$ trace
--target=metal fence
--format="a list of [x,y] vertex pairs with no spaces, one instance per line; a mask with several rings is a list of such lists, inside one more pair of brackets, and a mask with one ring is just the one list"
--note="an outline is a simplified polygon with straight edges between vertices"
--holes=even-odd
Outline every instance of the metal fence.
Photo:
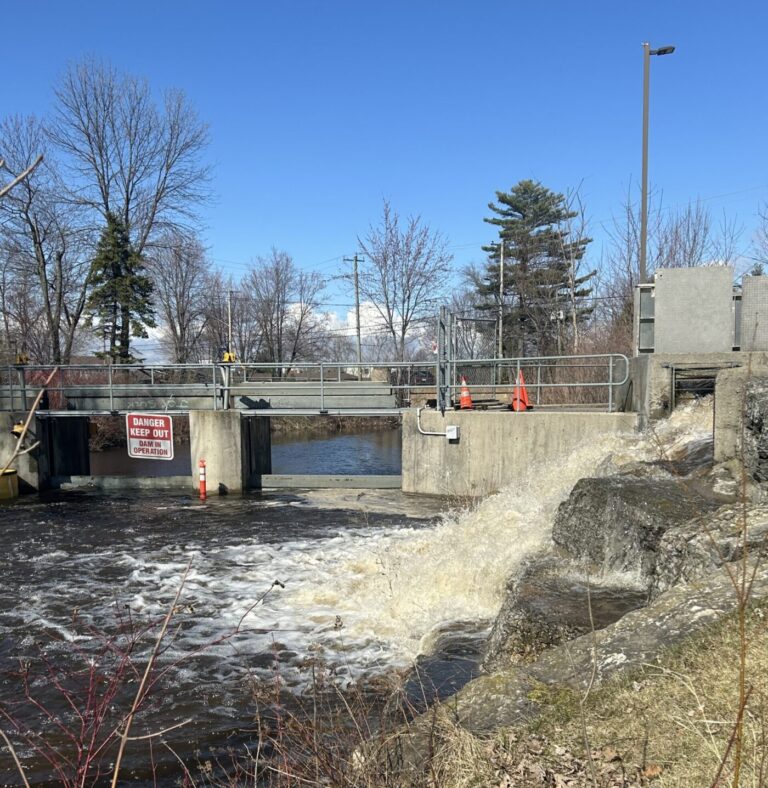
[[[323,413],[364,412],[388,413],[415,405],[433,404],[443,408],[453,407],[464,378],[479,406],[506,406],[521,376],[525,379],[529,400],[535,408],[616,409],[616,393],[628,378],[628,360],[624,355],[614,354],[508,359],[454,359],[440,348],[435,362],[385,362],[360,366],[354,362],[217,364],[68,365],[59,367],[47,388],[41,409],[58,413],[113,413],[131,410],[146,410],[182,413],[192,409],[264,409]],[[0,366],[0,410],[18,412],[27,410],[55,366]]]

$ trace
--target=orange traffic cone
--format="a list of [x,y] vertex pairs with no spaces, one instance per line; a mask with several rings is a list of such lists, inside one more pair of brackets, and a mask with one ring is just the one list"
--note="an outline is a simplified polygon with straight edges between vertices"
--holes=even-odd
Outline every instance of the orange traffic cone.
[[461,375],[460,403],[460,409],[465,410],[473,410],[473,405],[472,400],[465,376]]
[[510,406],[512,410],[517,412],[524,411],[531,409],[532,407],[529,403],[524,377],[522,371],[519,371],[516,383],[511,396]]

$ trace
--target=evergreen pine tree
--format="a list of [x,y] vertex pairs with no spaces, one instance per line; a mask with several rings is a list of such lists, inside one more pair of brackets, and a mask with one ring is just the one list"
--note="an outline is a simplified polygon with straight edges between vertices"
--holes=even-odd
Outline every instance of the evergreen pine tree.
[[491,202],[488,207],[494,215],[484,220],[499,228],[499,241],[482,248],[490,255],[483,284],[478,287],[478,294],[485,309],[497,311],[499,306],[499,268],[501,245],[504,244],[504,332],[503,343],[505,355],[546,355],[563,352],[563,335],[570,329],[572,333],[594,310],[583,302],[591,292],[588,282],[597,272],[579,275],[578,269],[591,238],[575,235],[571,230],[571,221],[579,214],[570,209],[563,194],[555,193],[536,181],[522,180],[508,192],[496,191],[497,203]]
[[144,273],[144,267],[141,256],[133,249],[125,224],[115,214],[107,213],[107,225],[102,232],[91,268],[90,277],[92,289],[86,308],[90,325],[97,324],[97,333],[103,337],[109,348],[97,355],[108,359],[113,363],[130,363],[135,360],[130,353],[130,337],[147,337],[146,328],[155,326],[152,299],[153,284]]

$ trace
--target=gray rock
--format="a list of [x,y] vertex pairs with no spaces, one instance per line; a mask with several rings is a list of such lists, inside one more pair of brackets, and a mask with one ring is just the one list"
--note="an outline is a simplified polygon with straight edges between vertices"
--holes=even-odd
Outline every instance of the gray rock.
[[761,484],[768,482],[768,380],[764,378],[757,378],[746,382],[744,398],[743,437],[742,449],[744,466],[750,476],[756,483]]
[[646,478],[628,475],[603,478],[585,478],[577,483],[568,499],[559,506],[553,529],[553,541],[563,549],[567,555],[583,564],[592,574],[619,573],[637,573],[639,582],[649,584],[655,569],[657,549],[662,535],[671,528],[717,507],[717,501],[702,496],[700,489],[693,489],[674,478]]
[[647,603],[648,597],[646,590],[614,584],[597,585],[570,563],[548,551],[530,558],[517,576],[508,584],[503,603],[485,645],[482,667],[485,671],[496,671],[511,664],[530,662],[546,649],[591,630],[592,626],[601,628],[619,619],[622,615]]
[[[503,726],[515,725],[536,715],[538,707],[532,698],[532,689],[543,684],[552,688],[584,689],[590,682],[594,673],[595,687],[616,673],[656,660],[663,651],[713,623],[736,608],[736,596],[727,570],[738,571],[738,566],[730,563],[692,584],[680,585],[662,594],[649,606],[626,614],[623,618],[601,630],[584,635],[547,651],[530,665],[517,666],[473,680],[449,701],[459,723],[475,733],[486,733]],[[768,565],[757,568],[752,594],[754,600],[768,597]]]
[[768,504],[737,504],[722,507],[717,512],[693,519],[666,532],[661,539],[657,551],[658,558],[651,589],[652,599],[680,582],[688,582],[709,573],[726,563],[740,560],[743,554],[742,531],[746,522],[746,541],[748,554],[754,557],[768,553]]

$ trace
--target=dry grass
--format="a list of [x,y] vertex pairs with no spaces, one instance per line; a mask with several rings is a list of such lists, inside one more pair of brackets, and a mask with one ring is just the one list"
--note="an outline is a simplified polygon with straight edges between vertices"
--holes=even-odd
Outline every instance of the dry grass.
[[[648,665],[593,692],[584,704],[585,722],[600,785],[652,785],[682,788],[731,784],[734,776],[729,758],[717,782],[716,777],[732,739],[737,710],[740,639],[737,618],[733,616],[663,656],[657,664]],[[434,765],[441,787],[552,785],[592,786],[577,695],[567,692],[546,692],[541,696],[543,716],[528,729],[502,731],[489,740],[480,738],[444,723]],[[768,784],[768,606],[754,606],[746,617],[748,683],[752,688],[744,717],[743,749],[739,786],[751,788]]]

